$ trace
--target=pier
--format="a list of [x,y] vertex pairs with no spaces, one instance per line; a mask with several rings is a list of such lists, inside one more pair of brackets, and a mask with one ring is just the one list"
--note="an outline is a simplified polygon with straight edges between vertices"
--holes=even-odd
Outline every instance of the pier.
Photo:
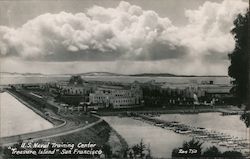
[[235,115],[243,115],[245,113],[250,113],[250,111],[226,111],[225,110],[221,111],[222,115],[221,113],[222,116]]
[[136,113],[130,113],[129,115],[133,117],[135,120],[139,120],[155,126],[160,127],[167,130],[173,131],[176,133],[183,135],[187,135],[198,140],[209,142],[213,145],[227,148],[230,150],[240,151],[244,156],[250,156],[250,144],[249,140],[240,138],[238,137],[231,136],[227,134],[219,132],[208,130],[206,128],[200,127],[195,127],[177,122],[175,121],[167,121],[154,118],[156,116],[160,114]]

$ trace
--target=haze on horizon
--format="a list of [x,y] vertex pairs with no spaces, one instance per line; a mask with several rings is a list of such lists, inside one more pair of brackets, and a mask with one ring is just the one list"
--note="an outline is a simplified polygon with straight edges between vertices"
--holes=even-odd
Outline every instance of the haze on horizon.
[[238,14],[244,14],[248,6],[247,0],[190,0],[188,4],[185,0],[154,1],[150,0],[123,1],[113,0],[109,0],[104,3],[100,0],[96,0],[92,1],[88,0],[84,1],[75,0],[71,1],[64,0],[58,1],[16,1],[0,1],[0,42],[1,72],[25,72],[50,74],[73,73],[96,72],[109,72],[125,74],[148,73],[167,73],[187,75],[227,75],[227,70],[230,63],[227,54],[233,51],[235,44],[234,38],[230,31],[233,27],[233,22]]

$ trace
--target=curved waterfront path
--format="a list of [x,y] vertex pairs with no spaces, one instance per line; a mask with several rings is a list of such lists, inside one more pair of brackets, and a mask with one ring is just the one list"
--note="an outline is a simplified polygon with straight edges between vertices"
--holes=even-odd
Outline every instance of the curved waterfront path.
[[20,141],[27,141],[29,140],[36,141],[41,139],[45,139],[55,137],[66,135],[80,131],[87,129],[103,121],[103,119],[96,117],[98,120],[88,124],[84,121],[74,120],[70,118],[57,115],[52,112],[49,112],[47,116],[45,115],[41,112],[33,107],[27,102],[26,102],[12,93],[8,92],[9,93],[22,103],[39,115],[43,117],[48,119],[48,118],[56,120],[61,122],[63,123],[52,128],[28,133],[10,136],[2,137],[0,139],[0,145],[3,146],[9,146],[19,142]]
[[12,145],[16,143],[21,140],[23,141],[32,140],[36,140],[49,138],[61,136],[69,134],[83,130],[87,129],[103,121],[103,119],[100,119],[96,121],[87,125],[85,124],[76,125],[75,122],[67,120],[66,123],[61,126],[53,128],[40,131],[23,134],[12,136],[5,137],[1,138],[1,145],[3,146],[7,146]]

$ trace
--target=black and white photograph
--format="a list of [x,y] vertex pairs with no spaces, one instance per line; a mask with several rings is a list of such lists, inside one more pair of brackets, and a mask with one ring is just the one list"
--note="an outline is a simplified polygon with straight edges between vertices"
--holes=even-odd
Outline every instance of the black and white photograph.
[[37,158],[52,159],[56,158],[75,159],[93,158],[134,159],[181,159],[185,158],[208,159],[212,158],[250,159],[250,71],[249,0],[87,0],[0,0],[0,159],[33,159]]

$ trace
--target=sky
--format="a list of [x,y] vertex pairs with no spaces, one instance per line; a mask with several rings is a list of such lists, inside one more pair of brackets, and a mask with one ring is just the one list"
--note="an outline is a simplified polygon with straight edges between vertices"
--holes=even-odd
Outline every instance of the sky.
[[244,14],[248,6],[248,2],[244,0],[152,0],[133,0],[127,1],[107,0],[9,0],[0,0],[0,52],[1,72],[24,72],[54,74],[63,73],[77,73],[102,71],[127,74],[144,73],[168,73],[192,75],[227,75],[227,70],[230,63],[227,54],[233,51],[235,44],[234,36],[229,31],[234,27],[233,22],[238,14]]

